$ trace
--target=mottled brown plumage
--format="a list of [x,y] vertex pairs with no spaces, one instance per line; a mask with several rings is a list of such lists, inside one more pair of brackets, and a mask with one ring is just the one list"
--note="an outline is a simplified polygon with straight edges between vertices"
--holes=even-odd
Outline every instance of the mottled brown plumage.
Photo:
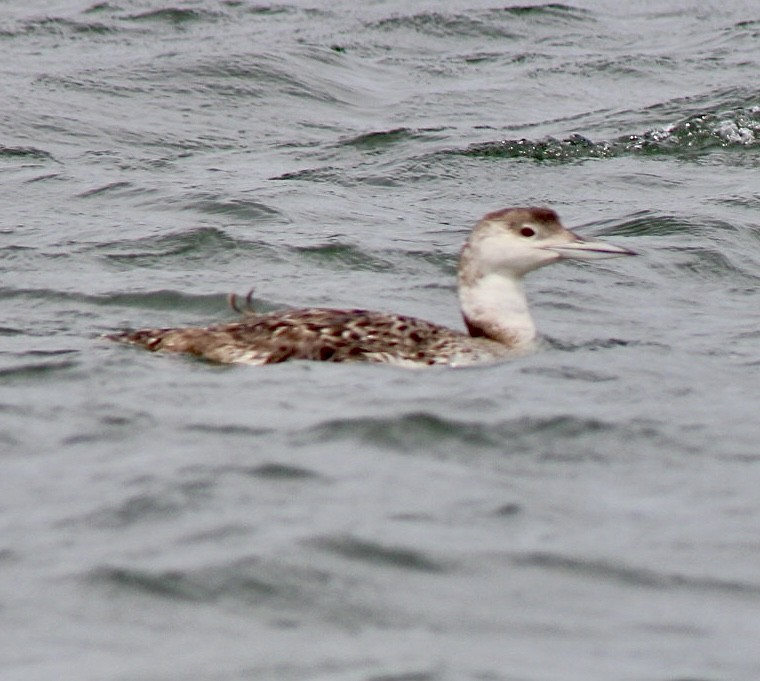
[[521,286],[521,278],[530,271],[565,258],[589,259],[634,254],[626,249],[594,241],[585,241],[562,226],[554,212],[545,208],[511,208],[487,214],[476,226],[462,250],[458,277],[460,302],[468,334],[409,316],[357,309],[347,310],[316,308],[257,313],[252,309],[250,294],[242,311],[233,295],[230,300],[232,307],[243,315],[240,321],[203,327],[149,329],[122,332],[105,336],[112,340],[141,346],[153,351],[184,353],[221,363],[269,364],[294,359],[339,362],[380,362],[403,366],[458,365],[497,361],[535,348],[536,333]]
[[411,317],[364,310],[341,310],[314,308],[257,314],[247,313],[243,320],[201,328],[149,329],[110,335],[110,339],[143,346],[150,350],[185,353],[222,363],[269,364],[294,359],[339,362],[365,361],[417,365],[449,364],[455,355],[461,363],[471,363],[508,354],[509,348],[486,338],[474,339],[461,332]]

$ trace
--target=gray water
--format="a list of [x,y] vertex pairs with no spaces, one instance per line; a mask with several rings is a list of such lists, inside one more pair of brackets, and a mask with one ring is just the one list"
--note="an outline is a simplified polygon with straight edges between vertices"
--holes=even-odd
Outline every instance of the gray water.
[[[754,0],[621,2],[606,0],[536,5],[481,1],[165,2],[58,2],[0,5],[0,304],[0,665],[2,681],[336,680],[343,681],[710,681],[760,678],[760,173],[760,8]],[[315,305],[393,310],[460,327],[454,284],[458,249],[481,214],[512,205],[551,205],[570,228],[640,251],[638,258],[551,267],[532,275],[527,288],[546,345],[540,353],[494,367],[413,372],[379,366],[294,363],[264,367],[223,367],[106,344],[99,334],[126,327],[202,324],[234,318],[225,294],[254,287],[260,309]]]

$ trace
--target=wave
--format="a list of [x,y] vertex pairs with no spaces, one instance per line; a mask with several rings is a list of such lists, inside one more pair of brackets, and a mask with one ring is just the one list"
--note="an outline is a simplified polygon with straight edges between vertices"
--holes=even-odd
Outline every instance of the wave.
[[403,452],[424,451],[429,448],[457,451],[457,446],[468,451],[479,449],[530,451],[537,440],[546,436],[568,440],[582,437],[602,431],[616,431],[618,426],[598,420],[565,415],[537,418],[527,417],[503,421],[492,424],[462,421],[425,412],[416,412],[393,417],[362,417],[327,421],[299,433],[297,439],[321,442],[347,439],[360,441],[377,446]]
[[389,17],[367,24],[366,29],[389,32],[394,31],[410,31],[438,38],[479,38],[500,40],[521,38],[520,22],[529,22],[533,24],[552,24],[565,25],[569,22],[587,21],[592,15],[589,11],[558,3],[546,4],[530,4],[461,13],[424,12]]
[[699,156],[714,149],[746,149],[760,144],[760,106],[718,113],[705,113],[692,115],[665,127],[651,129],[644,132],[621,136],[609,141],[594,141],[580,134],[573,134],[563,138],[548,137],[537,140],[523,138],[477,143],[455,153],[473,157],[526,158],[538,161],[565,161],[615,157],[627,155],[673,155],[684,158]]
[[364,540],[351,536],[337,536],[335,537],[326,537],[310,540],[310,544],[320,549],[351,560],[366,562],[378,567],[391,567],[408,570],[438,573],[447,571],[447,567],[441,562],[427,555],[420,550],[397,546],[390,546],[371,541]]
[[667,589],[680,588],[757,597],[760,596],[760,587],[750,583],[718,578],[689,575],[677,573],[656,571],[649,568],[630,566],[619,562],[575,557],[550,552],[538,551],[515,557],[513,561],[516,565],[567,572],[580,576],[585,576],[595,580],[599,579],[618,582],[632,586],[659,589]]

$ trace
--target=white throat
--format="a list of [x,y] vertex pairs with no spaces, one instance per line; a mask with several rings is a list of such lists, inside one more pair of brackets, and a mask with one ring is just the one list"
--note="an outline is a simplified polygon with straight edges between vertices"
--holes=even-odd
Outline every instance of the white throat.
[[459,295],[462,312],[471,335],[476,336],[483,336],[517,349],[531,347],[536,341],[536,328],[529,311],[521,279],[515,276],[506,276],[500,273],[488,273],[466,283],[460,282]]

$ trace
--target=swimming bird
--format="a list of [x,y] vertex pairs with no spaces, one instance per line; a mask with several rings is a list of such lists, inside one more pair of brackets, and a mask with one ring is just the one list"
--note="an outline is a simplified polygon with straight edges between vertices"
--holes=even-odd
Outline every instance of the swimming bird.
[[528,307],[522,284],[523,277],[532,270],[567,259],[587,260],[635,255],[633,251],[597,240],[586,240],[562,226],[556,213],[549,208],[528,207],[506,209],[488,213],[476,224],[461,252],[458,273],[458,292],[466,332],[400,314],[354,309],[307,308],[260,313],[248,310],[239,321],[202,327],[145,329],[111,334],[105,338],[144,347],[148,350],[190,354],[217,363],[262,365],[294,359],[340,362],[375,362],[411,367],[434,365],[455,366],[498,361],[534,350],[537,344],[537,332]]

